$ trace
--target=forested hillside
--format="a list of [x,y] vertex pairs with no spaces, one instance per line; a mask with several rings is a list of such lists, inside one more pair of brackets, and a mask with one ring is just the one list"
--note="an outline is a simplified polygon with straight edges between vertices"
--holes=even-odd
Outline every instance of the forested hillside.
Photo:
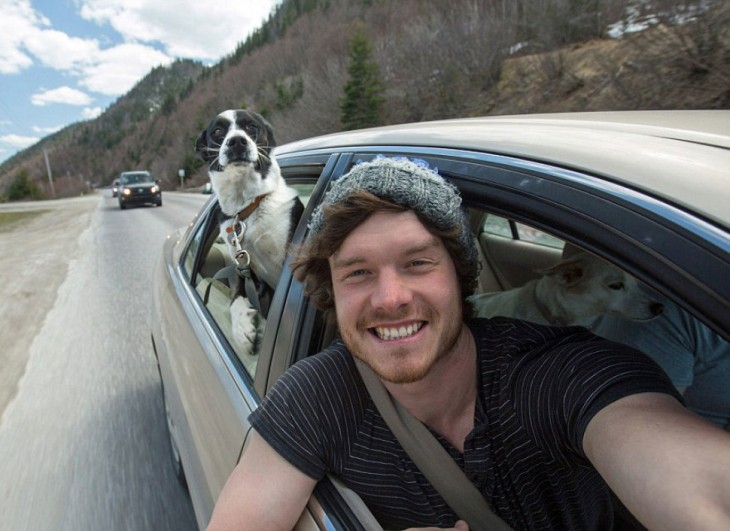
[[213,116],[223,109],[245,107],[259,111],[273,123],[279,143],[353,127],[468,116],[594,110],[730,108],[730,8],[727,1],[619,0],[283,0],[260,30],[243,38],[240,47],[212,68],[187,60],[156,69],[96,120],[72,125],[0,165],[0,195],[8,196],[11,189],[48,197],[44,147],[52,164],[58,195],[78,194],[89,182],[106,185],[123,169],[148,168],[168,189],[179,186],[178,169],[185,169],[188,187],[202,184],[207,177],[193,150],[194,138]]

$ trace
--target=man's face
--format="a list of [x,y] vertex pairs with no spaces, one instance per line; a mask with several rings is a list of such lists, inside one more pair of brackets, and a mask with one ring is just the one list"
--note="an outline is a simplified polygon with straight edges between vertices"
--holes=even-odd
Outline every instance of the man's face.
[[384,380],[396,383],[410,383],[422,379],[436,362],[451,352],[463,327],[459,285],[454,265],[441,240],[428,232],[411,210],[401,213],[376,213],[352,231],[329,261],[331,269],[337,318],[343,341],[354,355],[365,362]]

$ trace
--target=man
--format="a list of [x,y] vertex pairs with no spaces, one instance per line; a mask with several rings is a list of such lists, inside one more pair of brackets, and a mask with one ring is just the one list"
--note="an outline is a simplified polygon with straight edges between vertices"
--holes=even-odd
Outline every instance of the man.
[[466,529],[397,443],[367,393],[352,358],[359,358],[376,372],[394,399],[429,428],[488,501],[494,512],[515,529],[610,529],[613,523],[608,484],[645,526],[658,529],[730,529],[730,436],[684,409],[670,381],[652,360],[626,346],[605,341],[579,328],[550,328],[509,319],[471,319],[466,297],[474,291],[478,270],[477,252],[455,189],[433,171],[416,162],[383,158],[357,165],[333,186],[311,220],[308,239],[293,265],[314,305],[334,313],[342,341],[294,365],[283,375],[250,419],[255,430],[240,462],[222,491],[209,529],[292,529],[316,484],[327,473],[334,473],[359,494],[385,528],[430,527]]

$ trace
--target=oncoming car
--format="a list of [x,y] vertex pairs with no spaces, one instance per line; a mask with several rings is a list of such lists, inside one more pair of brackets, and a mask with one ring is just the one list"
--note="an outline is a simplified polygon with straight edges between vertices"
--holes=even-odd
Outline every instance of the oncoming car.
[[[583,253],[608,265],[623,276],[609,285],[614,292],[626,292],[629,277],[653,303],[654,318],[636,321],[630,311],[608,310],[586,325],[617,340],[630,341],[629,332],[645,341],[640,348],[656,359],[683,393],[689,408],[720,426],[728,426],[730,395],[725,391],[730,371],[730,210],[730,111],[669,111],[510,116],[453,120],[392,126],[323,136],[280,146],[275,153],[284,178],[298,193],[306,208],[293,237],[294,246],[306,237],[308,219],[330,184],[357,163],[382,155],[422,160],[459,188],[478,244],[481,265],[478,294],[504,292],[524,285],[560,263]],[[250,432],[248,417],[283,372],[294,363],[323,349],[338,333],[310,303],[285,262],[254,351],[239,352],[234,345],[230,314],[231,292],[218,273],[233,264],[218,229],[220,211],[214,195],[190,225],[167,238],[154,280],[152,343],[158,362],[174,463],[187,484],[200,528],[206,527],[221,488],[242,455]],[[378,524],[360,499],[331,476],[320,482],[296,529],[379,529]],[[662,359],[670,342],[677,356],[671,360]],[[633,518],[617,509],[617,520]]]
[[112,184],[112,197],[115,198],[117,197],[119,189],[119,179],[114,179],[113,183]]
[[154,204],[157,206],[162,206],[162,197],[161,190],[157,182],[148,171],[129,171],[127,172],[122,172],[119,178],[118,202],[121,210],[126,209],[128,206],[146,204]]

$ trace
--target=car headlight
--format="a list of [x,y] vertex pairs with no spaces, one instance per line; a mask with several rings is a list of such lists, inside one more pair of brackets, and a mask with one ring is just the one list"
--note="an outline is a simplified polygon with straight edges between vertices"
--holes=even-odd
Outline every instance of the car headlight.
[[158,186],[153,186],[151,189],[151,193],[156,193],[160,190]]
[[123,195],[127,196],[131,194],[131,190],[127,188],[124,188],[122,191]]

